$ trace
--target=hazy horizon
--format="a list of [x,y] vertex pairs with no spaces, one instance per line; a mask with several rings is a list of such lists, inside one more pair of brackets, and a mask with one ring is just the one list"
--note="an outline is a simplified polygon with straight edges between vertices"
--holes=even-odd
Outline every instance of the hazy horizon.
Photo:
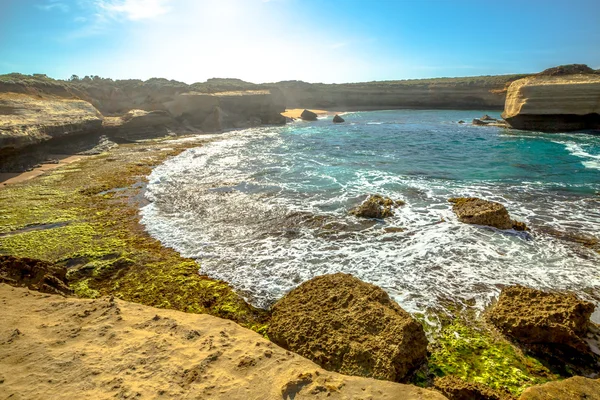
[[0,0],[0,74],[16,72],[28,74],[41,73],[57,79],[67,79],[74,74],[79,76],[94,75],[115,79],[136,79],[163,78],[188,83],[203,82],[211,78],[233,78],[255,83],[297,80],[314,83],[340,83],[534,73],[557,65],[577,63],[600,69],[600,28],[595,19],[600,13],[600,3],[592,0],[575,0],[568,3],[533,0],[523,4],[514,0],[481,4],[473,0],[449,1],[422,1],[292,0],[73,0]]

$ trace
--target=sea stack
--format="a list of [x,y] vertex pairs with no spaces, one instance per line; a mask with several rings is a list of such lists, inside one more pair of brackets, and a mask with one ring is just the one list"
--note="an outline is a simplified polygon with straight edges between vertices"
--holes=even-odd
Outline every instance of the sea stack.
[[316,121],[317,119],[317,114],[313,112],[306,109],[301,113],[300,117],[302,120],[309,121]]

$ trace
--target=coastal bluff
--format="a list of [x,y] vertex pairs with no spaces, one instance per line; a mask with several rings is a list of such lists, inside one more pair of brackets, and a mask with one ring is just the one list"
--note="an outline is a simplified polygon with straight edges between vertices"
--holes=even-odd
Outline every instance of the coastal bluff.
[[585,66],[575,66],[559,67],[545,71],[539,74],[521,79],[509,85],[503,117],[512,128],[525,130],[554,131],[568,131],[600,128],[600,74]]

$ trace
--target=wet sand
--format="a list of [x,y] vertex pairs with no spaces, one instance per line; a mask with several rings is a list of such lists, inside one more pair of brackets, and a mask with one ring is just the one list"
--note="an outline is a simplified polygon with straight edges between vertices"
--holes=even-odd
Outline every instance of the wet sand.
[[55,159],[59,161],[58,163],[43,163],[38,167],[30,171],[11,173],[0,173],[0,185],[6,186],[7,185],[23,182],[41,175],[46,172],[67,164],[77,161],[86,156],[80,155],[58,155],[49,155],[48,159]]

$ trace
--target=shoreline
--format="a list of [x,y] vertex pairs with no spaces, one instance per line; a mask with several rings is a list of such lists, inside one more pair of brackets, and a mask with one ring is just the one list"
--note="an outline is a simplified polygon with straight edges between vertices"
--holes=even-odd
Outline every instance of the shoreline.
[[40,176],[55,169],[75,162],[87,156],[83,155],[70,155],[66,154],[64,155],[50,154],[49,157],[57,160],[59,162],[51,163],[42,163],[37,167],[29,171],[12,173],[10,172],[0,173],[0,185],[4,186],[23,182]]

